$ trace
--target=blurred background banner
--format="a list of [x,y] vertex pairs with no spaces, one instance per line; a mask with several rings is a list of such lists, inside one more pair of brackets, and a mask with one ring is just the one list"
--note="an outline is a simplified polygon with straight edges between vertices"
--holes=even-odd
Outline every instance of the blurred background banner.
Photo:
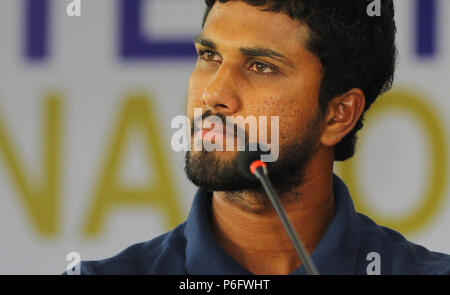
[[[205,6],[202,0],[1,0],[0,8],[0,274],[60,274],[69,263],[66,259],[69,252],[78,252],[84,261],[110,257],[134,243],[148,240],[171,229],[186,218],[196,189],[184,176],[184,153],[171,150],[171,137],[177,130],[171,128],[171,119],[184,113],[188,79],[196,60],[192,38],[201,31],[201,22]],[[399,60],[394,89],[379,99],[368,113],[364,129],[360,132],[356,158],[336,166],[336,171],[348,184],[357,207],[380,224],[399,230],[410,240],[436,251],[450,253],[450,198],[449,177],[450,115],[450,0],[394,0],[397,12]],[[77,11],[76,2],[81,3],[81,10]]]

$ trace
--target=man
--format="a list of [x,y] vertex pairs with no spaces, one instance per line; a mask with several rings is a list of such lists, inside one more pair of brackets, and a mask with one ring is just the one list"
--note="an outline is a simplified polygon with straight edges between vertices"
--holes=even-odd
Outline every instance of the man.
[[[346,186],[333,172],[333,162],[353,157],[357,131],[362,128],[363,115],[380,94],[389,89],[392,83],[396,59],[394,9],[392,0],[382,1],[381,16],[368,17],[367,7],[371,1],[359,0],[336,1],[324,0],[261,1],[253,0],[206,0],[207,7],[202,32],[194,41],[199,57],[189,82],[187,116],[195,122],[194,109],[202,109],[202,120],[215,115],[222,119],[228,116],[279,116],[279,158],[271,166],[271,178],[289,217],[317,268],[321,274],[450,274],[450,256],[430,251],[408,241],[397,232],[377,225],[366,216],[356,213]],[[169,232],[147,242],[134,245],[111,258],[99,261],[81,262],[82,274],[305,274],[305,270],[269,201],[256,180],[245,178],[238,168],[235,151],[192,151],[186,153],[186,172],[189,179],[199,187],[187,221]],[[214,133],[214,140],[225,142],[231,138],[226,134]],[[193,139],[200,132],[203,136],[211,130],[194,128]]]

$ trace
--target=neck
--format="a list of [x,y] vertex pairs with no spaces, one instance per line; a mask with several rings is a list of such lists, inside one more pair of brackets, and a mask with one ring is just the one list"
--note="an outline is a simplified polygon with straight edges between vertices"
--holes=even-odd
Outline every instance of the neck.
[[[301,262],[283,226],[276,213],[265,196],[259,193],[249,192],[214,192],[212,203],[212,218],[211,223],[216,240],[224,248],[226,252],[244,267],[254,274],[288,274],[300,266]],[[289,218],[309,254],[313,252],[324,234],[334,214],[334,199],[332,183],[333,172],[332,161],[329,161],[331,167],[316,166],[317,168],[305,166],[306,173],[301,184],[290,192],[280,196],[281,200]],[[309,162],[316,164],[320,161],[326,163],[323,156],[316,159],[312,158]],[[265,202],[261,202],[264,197]]]

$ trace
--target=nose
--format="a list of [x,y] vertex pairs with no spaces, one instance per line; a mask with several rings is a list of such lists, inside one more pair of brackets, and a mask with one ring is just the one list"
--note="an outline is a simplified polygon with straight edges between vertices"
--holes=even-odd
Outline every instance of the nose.
[[235,78],[231,69],[227,69],[222,66],[211,78],[209,82],[204,89],[202,95],[202,101],[205,106],[210,110],[214,112],[219,112],[225,115],[230,115],[235,113],[239,110],[240,106],[240,101],[236,89],[236,83]]

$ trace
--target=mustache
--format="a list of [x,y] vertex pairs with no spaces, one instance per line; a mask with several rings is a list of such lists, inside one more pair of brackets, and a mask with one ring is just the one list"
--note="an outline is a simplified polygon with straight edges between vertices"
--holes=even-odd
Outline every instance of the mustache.
[[[216,113],[214,114],[209,110],[203,114],[199,117],[195,118],[194,117],[193,124],[191,124],[191,136],[194,136],[195,133],[199,131],[203,128],[202,124],[198,127],[198,123],[203,121],[209,117],[212,116],[218,117],[221,120],[222,126],[226,126],[226,119],[227,117],[220,113]],[[227,130],[227,132],[233,132],[232,134],[236,135],[240,134],[244,134],[247,143],[249,136],[247,132],[247,130],[240,128],[237,124],[233,124],[232,130]]]

